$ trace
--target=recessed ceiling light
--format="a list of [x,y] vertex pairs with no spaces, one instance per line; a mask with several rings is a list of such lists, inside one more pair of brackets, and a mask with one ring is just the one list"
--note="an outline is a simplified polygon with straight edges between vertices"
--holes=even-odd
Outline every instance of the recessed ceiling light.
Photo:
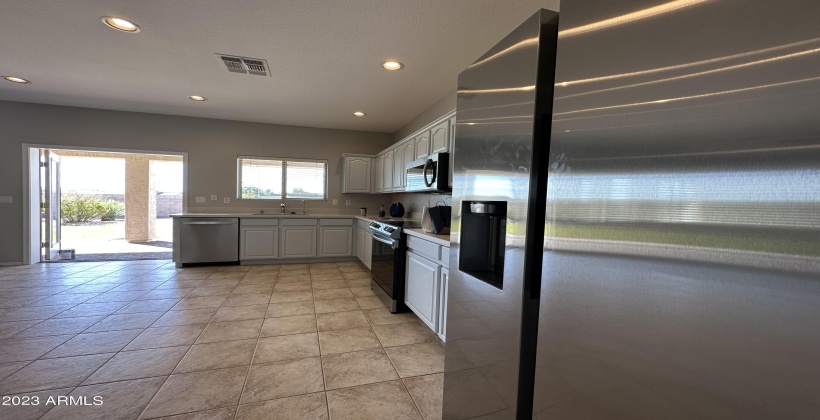
[[31,82],[28,80],[12,76],[2,76],[5,80],[16,83],[25,84],[27,84]]
[[140,32],[140,28],[135,24],[127,20],[115,17],[102,17],[101,20],[108,26],[121,31],[126,32],[133,33]]
[[390,71],[398,70],[402,69],[404,65],[401,63],[397,61],[385,61],[382,66],[387,70],[392,70]]
[[366,116],[366,113],[359,111],[357,111],[353,113],[354,116],[361,117]]
[[207,101],[207,98],[201,96],[195,95],[191,95],[193,96],[189,96],[188,98],[195,101]]

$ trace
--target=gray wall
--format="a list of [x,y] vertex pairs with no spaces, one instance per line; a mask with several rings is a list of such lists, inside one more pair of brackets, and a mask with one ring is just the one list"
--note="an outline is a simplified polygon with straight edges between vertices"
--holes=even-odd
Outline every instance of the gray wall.
[[[248,155],[327,159],[329,164],[328,202],[311,202],[308,206],[318,212],[357,211],[359,207],[369,207],[369,211],[376,211],[384,198],[366,195],[341,194],[342,168],[340,158],[342,153],[377,153],[394,142],[391,134],[324,129],[103,110],[0,101],[0,195],[13,196],[13,204],[0,204],[0,263],[23,262],[23,185],[22,144],[43,144],[69,148],[74,147],[109,148],[166,152],[188,152],[188,211],[239,211],[278,208],[280,202],[236,201],[236,155]],[[194,197],[218,194],[220,201],[196,205]],[[288,207],[297,207],[298,200],[287,200]],[[231,197],[231,204],[221,204],[224,196]],[[332,198],[339,198],[339,206],[332,206]],[[352,201],[350,206],[343,205],[348,198]]]
[[407,124],[395,132],[393,136],[393,141],[399,141],[412,134],[438,118],[456,109],[456,105],[457,93],[455,89],[446,94],[438,101],[422,112]]
[[[396,132],[393,136],[394,141],[399,141],[410,135],[456,108],[456,103],[457,93],[455,89],[449,92],[438,101],[426,109],[407,124]],[[402,203],[407,213],[406,217],[421,218],[422,211],[423,207],[428,205],[435,206],[438,201],[446,201],[449,206],[451,194],[404,193],[391,194],[390,203],[397,201]],[[389,205],[385,207],[389,210]]]

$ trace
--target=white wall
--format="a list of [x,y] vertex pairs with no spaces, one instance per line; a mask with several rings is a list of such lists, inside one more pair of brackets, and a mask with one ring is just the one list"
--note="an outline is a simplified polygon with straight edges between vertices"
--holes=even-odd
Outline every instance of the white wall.
[[[0,204],[0,263],[23,262],[23,144],[41,144],[68,148],[75,147],[188,153],[188,211],[243,211],[247,209],[278,208],[280,202],[261,202],[254,200],[236,200],[236,155],[276,156],[281,157],[327,159],[329,164],[328,202],[310,202],[309,208],[324,212],[348,210],[358,212],[359,207],[368,207],[371,215],[385,199],[377,196],[341,194],[341,153],[377,153],[394,142],[391,134],[337,130],[126,112],[0,101],[0,195],[13,196],[13,204]],[[196,204],[193,197],[219,194],[219,201]],[[289,200],[285,203],[292,208],[298,207],[298,200]],[[221,204],[224,196],[232,197],[231,204]],[[340,206],[332,206],[332,198],[339,198]],[[348,198],[352,201],[350,206],[343,205]]]

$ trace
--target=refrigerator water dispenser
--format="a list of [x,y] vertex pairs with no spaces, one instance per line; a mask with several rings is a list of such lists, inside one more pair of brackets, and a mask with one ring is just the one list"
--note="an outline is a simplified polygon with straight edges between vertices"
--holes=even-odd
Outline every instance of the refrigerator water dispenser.
[[503,201],[463,201],[462,206],[462,219],[459,264],[459,270],[491,285],[499,289],[503,289],[504,258],[506,230],[507,202]]

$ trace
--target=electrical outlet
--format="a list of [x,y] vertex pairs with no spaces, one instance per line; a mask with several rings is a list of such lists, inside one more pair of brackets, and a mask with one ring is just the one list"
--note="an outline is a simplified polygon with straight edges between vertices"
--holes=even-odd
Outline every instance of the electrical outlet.
[[216,201],[218,200],[218,196],[217,194],[213,194],[209,197],[211,197],[211,201]]
[[334,205],[334,206],[338,205],[338,199],[333,199],[332,201],[332,205]]
[[349,206],[350,204],[351,206],[351,200],[346,200],[345,203],[345,205]]
[[223,203],[228,204],[232,201],[231,200],[230,197],[224,197],[223,199]]
[[197,196],[195,201],[197,202],[195,203],[205,203],[206,201],[206,197],[202,196]]

